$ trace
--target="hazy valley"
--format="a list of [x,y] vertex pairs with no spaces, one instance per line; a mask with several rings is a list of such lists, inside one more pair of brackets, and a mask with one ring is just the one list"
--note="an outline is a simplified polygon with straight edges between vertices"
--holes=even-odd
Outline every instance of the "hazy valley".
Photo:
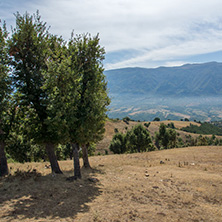
[[160,67],[155,69],[137,68],[128,68],[113,70],[109,70],[105,72],[108,82],[109,92],[112,102],[110,106],[109,117],[114,118],[121,118],[127,116],[136,120],[145,120],[149,121],[158,116],[162,120],[170,119],[179,120],[182,118],[188,118],[192,120],[208,121],[221,119],[222,115],[221,106],[222,108],[222,90],[221,86],[222,82],[222,63],[211,62],[213,63],[185,65],[180,67]]

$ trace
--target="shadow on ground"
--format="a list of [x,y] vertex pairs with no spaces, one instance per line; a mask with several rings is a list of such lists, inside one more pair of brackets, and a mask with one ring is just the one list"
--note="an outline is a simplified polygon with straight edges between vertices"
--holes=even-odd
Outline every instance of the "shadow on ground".
[[70,182],[65,179],[73,173],[69,171],[64,172],[64,175],[58,175],[54,176],[51,174],[44,176],[35,175],[33,172],[26,172],[26,176],[18,175],[8,177],[0,179],[0,221],[4,219],[7,220],[26,220],[35,219],[50,220],[70,218],[74,219],[78,213],[83,213],[89,210],[88,204],[94,200],[97,196],[101,194],[99,181],[93,180],[90,181],[89,178],[96,178],[96,174],[102,173],[101,171],[89,169],[90,170],[82,169],[82,179],[80,180]]

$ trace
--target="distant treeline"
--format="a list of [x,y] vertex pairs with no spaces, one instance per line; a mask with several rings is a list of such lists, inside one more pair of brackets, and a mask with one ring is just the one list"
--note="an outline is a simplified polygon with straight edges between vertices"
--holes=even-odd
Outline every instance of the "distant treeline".
[[[198,137],[193,137],[190,135],[185,135],[185,139],[180,136],[180,133],[177,132],[173,123],[172,122],[167,125],[161,123],[158,131],[156,132],[154,137],[150,137],[149,128],[150,123],[139,124],[135,126],[130,130],[126,126],[127,133],[120,133],[116,127],[115,130],[115,134],[113,137],[109,147],[110,151],[116,154],[126,153],[143,152],[175,148],[179,148],[191,146],[222,146],[222,139],[215,136],[216,135],[222,135],[221,129],[209,123],[202,123],[200,127],[192,124],[190,126],[182,128],[183,131],[201,134]],[[122,120],[127,124],[129,124],[130,118],[128,117]],[[203,136],[202,134],[212,134],[212,136]]]
[[211,134],[214,135],[222,135],[222,128],[220,128],[217,126],[210,123],[208,123],[204,122],[203,124],[202,122],[200,126],[199,126],[191,124],[189,125],[191,126],[183,127],[181,130],[192,133],[200,134],[211,135]]

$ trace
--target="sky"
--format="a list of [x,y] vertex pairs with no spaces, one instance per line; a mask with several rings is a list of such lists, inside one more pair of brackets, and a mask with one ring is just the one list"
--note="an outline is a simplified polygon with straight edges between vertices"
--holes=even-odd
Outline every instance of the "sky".
[[72,30],[77,34],[88,33],[95,35],[99,33],[101,46],[105,47],[106,57],[104,64],[105,70],[128,67],[139,67],[152,68],[162,66],[176,66],[188,63],[201,63],[215,61],[222,62],[222,0],[118,0],[15,0],[0,0],[0,19],[6,21],[8,27],[15,26],[15,18],[14,13],[18,12],[23,15],[26,11],[31,14],[39,10],[42,19],[50,27],[50,32],[57,35],[62,35],[64,39],[69,40]]

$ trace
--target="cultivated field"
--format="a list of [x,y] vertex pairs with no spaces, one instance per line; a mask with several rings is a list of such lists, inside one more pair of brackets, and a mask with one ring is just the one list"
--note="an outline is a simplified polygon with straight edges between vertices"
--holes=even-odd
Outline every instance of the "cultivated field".
[[72,166],[72,161],[63,161],[59,163],[65,175],[52,175],[49,168],[45,168],[45,163],[10,164],[11,171],[12,175],[5,178],[0,179],[0,221],[80,221],[84,222],[91,221],[114,221],[155,221],[161,222],[168,221],[218,222],[222,221],[222,147],[192,147],[188,148],[176,149],[136,154],[114,155],[90,157],[90,161],[93,169],[88,170],[82,169],[83,179],[72,182],[66,181],[66,177],[71,176],[73,172]]

